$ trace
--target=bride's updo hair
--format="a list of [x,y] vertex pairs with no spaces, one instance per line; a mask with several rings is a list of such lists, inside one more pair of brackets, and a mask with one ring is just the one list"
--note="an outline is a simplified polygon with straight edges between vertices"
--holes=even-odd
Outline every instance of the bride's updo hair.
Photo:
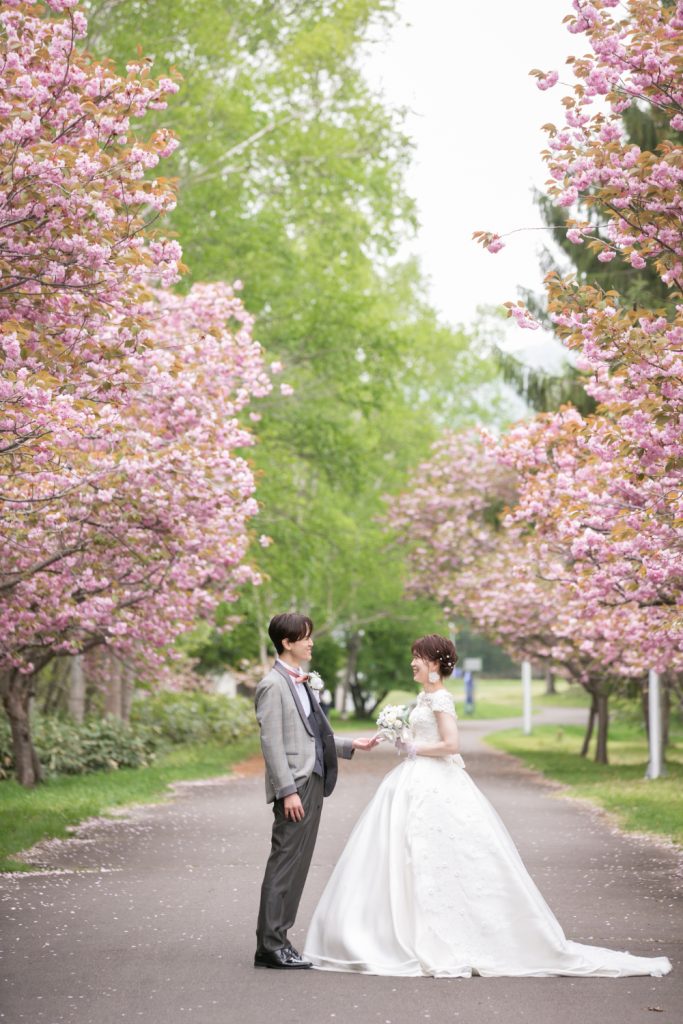
[[411,650],[412,654],[427,661],[439,663],[439,672],[442,678],[451,675],[458,660],[456,649],[452,641],[438,634],[431,634],[417,639],[412,645]]

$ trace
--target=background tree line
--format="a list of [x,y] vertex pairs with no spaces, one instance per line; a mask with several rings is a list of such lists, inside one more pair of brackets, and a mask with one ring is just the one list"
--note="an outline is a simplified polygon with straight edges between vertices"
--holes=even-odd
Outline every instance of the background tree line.
[[491,346],[442,323],[428,301],[418,263],[398,258],[399,247],[416,230],[416,212],[403,180],[412,152],[400,115],[366,84],[362,66],[364,47],[388,29],[396,15],[395,0],[277,3],[169,2],[89,2],[89,47],[122,63],[135,45],[153,54],[160,73],[174,65],[183,76],[182,88],[157,121],[172,126],[182,141],[169,172],[177,174],[181,200],[166,222],[181,242],[190,273],[185,281],[241,278],[244,304],[256,317],[256,334],[271,358],[283,364],[284,395],[277,389],[257,407],[255,464],[261,510],[256,528],[274,542],[254,554],[265,582],[246,590],[236,606],[224,606],[215,627],[203,625],[184,644],[203,668],[265,659],[266,624],[276,610],[295,607],[311,614],[316,624],[316,663],[326,678],[342,677],[362,706],[361,679],[381,694],[405,669],[410,637],[426,630],[448,628],[435,603],[406,601],[402,545],[386,542],[384,497],[401,489],[441,428],[505,420],[506,404]]

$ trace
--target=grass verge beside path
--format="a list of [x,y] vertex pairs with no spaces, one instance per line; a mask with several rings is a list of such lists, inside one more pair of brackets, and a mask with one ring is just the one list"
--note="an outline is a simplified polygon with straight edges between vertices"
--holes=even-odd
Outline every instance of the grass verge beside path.
[[[477,679],[475,683],[475,711],[469,716],[464,709],[464,680],[455,678],[447,680],[447,687],[454,696],[458,715],[463,719],[471,718],[475,720],[522,717],[522,692],[520,679]],[[585,690],[577,684],[569,684],[564,680],[557,680],[557,694],[545,695],[545,682],[535,679],[532,683],[532,704],[534,713],[542,708],[589,707],[589,698]],[[342,720],[337,712],[331,712],[330,721],[336,731],[353,731],[374,729],[376,714],[371,718],[359,719],[352,715]],[[416,700],[418,686],[411,689],[397,689],[390,692],[382,703],[381,707],[387,704],[408,704]]]
[[43,839],[69,836],[66,828],[93,816],[100,816],[110,808],[139,803],[158,801],[166,796],[168,784],[177,781],[207,778],[224,774],[236,764],[257,753],[260,749],[258,737],[250,737],[229,746],[209,743],[179,746],[160,756],[154,764],[146,768],[126,769],[75,776],[61,776],[49,780],[32,790],[25,789],[13,781],[0,782],[0,871],[32,870],[30,866],[11,859],[13,855]]
[[[485,679],[475,679],[475,706],[473,715],[466,715],[464,709],[464,685],[461,679],[449,680],[449,688],[454,695],[458,713],[462,718],[487,719],[521,716],[523,712],[522,703],[522,688],[520,679]],[[570,684],[562,679],[556,681],[557,692],[551,696],[545,693],[545,682],[535,678],[532,682],[532,709],[534,713],[543,708],[589,707],[589,698],[585,690],[578,684]]]
[[683,735],[677,730],[674,743],[667,751],[667,777],[656,780],[645,780],[644,775],[648,760],[647,744],[642,728],[628,722],[616,722],[610,725],[609,750],[610,764],[605,766],[579,756],[584,730],[578,726],[535,726],[531,736],[525,736],[517,729],[494,732],[486,736],[486,741],[492,746],[518,757],[529,767],[543,773],[546,777],[568,786],[567,795],[586,799],[614,815],[620,827],[627,831],[645,832],[664,837],[683,846]]

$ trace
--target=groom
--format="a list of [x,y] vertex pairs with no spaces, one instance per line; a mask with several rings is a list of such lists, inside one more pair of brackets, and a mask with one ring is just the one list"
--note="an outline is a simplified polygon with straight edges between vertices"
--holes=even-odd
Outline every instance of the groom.
[[337,776],[337,755],[350,759],[356,749],[369,750],[377,741],[373,739],[336,739],[300,665],[311,660],[313,624],[309,617],[294,613],[275,615],[269,625],[269,635],[277,653],[275,664],[256,688],[255,702],[266,769],[266,800],[273,803],[274,818],[270,853],[262,885],[254,966],[287,970],[308,968],[312,965],[298,953],[287,939],[287,931],[293,926],[316,840],[323,800],[334,788]]

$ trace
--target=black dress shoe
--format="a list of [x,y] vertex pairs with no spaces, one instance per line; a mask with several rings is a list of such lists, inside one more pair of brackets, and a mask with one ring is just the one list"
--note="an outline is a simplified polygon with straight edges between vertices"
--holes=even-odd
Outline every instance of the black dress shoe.
[[308,961],[288,942],[285,949],[289,955],[290,961],[297,962],[302,966],[307,968],[312,966],[311,962]]
[[289,970],[294,969],[306,969],[312,967],[311,963],[294,954],[291,950],[286,947],[281,948],[273,951],[265,950],[257,950],[254,960],[254,967]]

